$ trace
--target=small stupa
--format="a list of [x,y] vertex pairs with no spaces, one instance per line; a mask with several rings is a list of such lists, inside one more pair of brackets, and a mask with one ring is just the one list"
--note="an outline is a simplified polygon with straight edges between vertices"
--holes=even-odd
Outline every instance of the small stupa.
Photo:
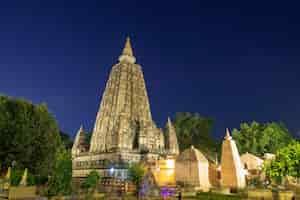
[[11,175],[11,167],[9,167],[6,174],[5,178],[6,180],[10,179]]
[[27,186],[27,180],[28,174],[28,170],[27,167],[24,171],[22,178],[19,185],[22,186]]
[[221,186],[225,187],[234,188],[244,188],[246,185],[244,169],[243,168],[239,153],[235,142],[230,135],[230,133],[228,129],[226,129],[226,135],[223,141],[222,146],[221,167]]
[[9,167],[5,176],[5,182],[3,186],[3,189],[8,190],[10,186],[11,171],[11,167]]
[[208,191],[211,186],[209,178],[209,161],[202,152],[201,152],[192,145],[191,147],[183,151],[177,158],[175,167],[176,181],[196,187],[204,191]]

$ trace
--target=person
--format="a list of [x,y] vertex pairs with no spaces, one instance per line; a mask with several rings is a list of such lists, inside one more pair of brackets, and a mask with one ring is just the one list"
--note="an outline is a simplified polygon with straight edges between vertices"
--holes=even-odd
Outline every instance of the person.
[[178,198],[178,200],[182,200],[182,195],[181,191],[179,191]]
[[120,189],[119,188],[117,192],[119,199],[123,199],[123,192],[121,188]]

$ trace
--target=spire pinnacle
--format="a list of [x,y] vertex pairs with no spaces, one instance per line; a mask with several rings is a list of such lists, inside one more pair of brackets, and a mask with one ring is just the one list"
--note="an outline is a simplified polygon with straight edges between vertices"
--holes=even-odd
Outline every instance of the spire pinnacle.
[[130,39],[128,36],[126,39],[125,45],[123,49],[122,55],[133,56],[133,53],[131,45]]
[[79,132],[84,132],[83,126],[82,123],[78,131]]
[[119,58],[119,61],[122,62],[126,62],[134,64],[136,60],[134,56],[133,57],[133,52],[131,44],[130,39],[128,36],[126,39],[125,45],[123,49],[122,54]]
[[172,125],[172,123],[170,117],[167,118],[167,123]]
[[230,140],[231,138],[230,132],[228,128],[226,128],[226,134],[224,138],[226,140]]

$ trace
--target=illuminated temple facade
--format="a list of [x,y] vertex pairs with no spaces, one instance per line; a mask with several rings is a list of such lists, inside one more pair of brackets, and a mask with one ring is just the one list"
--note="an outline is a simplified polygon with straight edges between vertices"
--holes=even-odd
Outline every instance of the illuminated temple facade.
[[122,54],[119,57],[119,62],[112,67],[101,102],[99,111],[98,111],[90,143],[91,144],[87,144],[83,128],[81,127],[76,135],[72,150],[73,172],[73,177],[86,177],[91,170],[97,170],[103,175],[109,175],[122,178],[127,177],[126,165],[132,162],[136,162],[143,161],[147,162],[156,161],[161,155],[168,156],[175,156],[179,154],[178,144],[175,130],[169,118],[164,130],[158,128],[152,119],[148,96],[141,66],[137,64],[134,56],[129,38],[127,38]]

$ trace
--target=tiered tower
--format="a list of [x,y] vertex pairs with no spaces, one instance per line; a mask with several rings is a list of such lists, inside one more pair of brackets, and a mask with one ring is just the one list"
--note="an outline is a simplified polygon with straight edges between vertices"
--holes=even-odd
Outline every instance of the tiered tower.
[[[86,171],[82,169],[89,169],[105,168],[104,163],[125,163],[139,161],[145,158],[146,160],[157,159],[161,154],[168,155],[176,155],[179,153],[175,129],[172,125],[170,120],[168,120],[166,134],[159,128],[157,127],[152,119],[149,102],[141,66],[137,64],[133,52],[129,38],[128,37],[118,63],[113,66],[109,76],[96,119],[89,148],[87,152],[78,151],[78,142],[75,142],[72,150],[73,154],[73,176],[85,176]],[[76,139],[83,137],[80,130]]]
[[74,157],[81,154],[82,152],[86,152],[87,150],[87,146],[85,142],[85,134],[83,128],[83,126],[81,125],[76,135],[72,148],[72,156]]
[[179,147],[177,139],[176,131],[175,128],[172,123],[169,117],[168,117],[165,134],[166,134],[166,139],[165,144],[169,154],[178,155],[179,153]]
[[244,188],[246,185],[244,168],[243,168],[239,153],[236,145],[235,142],[230,135],[230,133],[228,129],[226,129],[226,135],[223,141],[222,146],[221,167],[221,184],[223,187],[236,188]]
[[147,92],[141,66],[135,63],[136,60],[133,53],[129,38],[128,37],[122,54],[119,58],[119,63],[113,66],[104,92],[99,111],[97,116],[91,141],[90,152],[95,153],[124,151],[142,149],[152,152],[164,148],[164,144],[160,142],[161,135],[163,134],[156,126],[152,120]]

